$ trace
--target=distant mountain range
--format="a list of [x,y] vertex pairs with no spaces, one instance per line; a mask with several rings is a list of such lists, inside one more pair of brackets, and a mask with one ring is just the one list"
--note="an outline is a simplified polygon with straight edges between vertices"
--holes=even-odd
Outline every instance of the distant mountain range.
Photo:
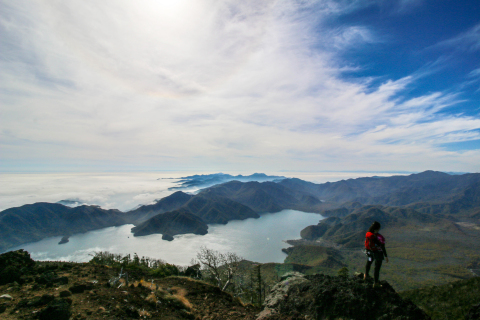
[[[167,240],[172,240],[174,235],[186,233],[206,234],[208,230],[208,224],[218,223],[225,224],[232,220],[240,220],[259,217],[262,213],[293,209],[308,212],[316,212],[331,218],[324,220],[317,225],[308,227],[302,231],[302,237],[311,240],[321,238],[330,239],[344,245],[358,241],[359,234],[366,229],[373,219],[386,223],[399,226],[417,222],[440,223],[459,221],[478,223],[480,214],[480,174],[451,175],[440,172],[428,171],[407,176],[377,177],[350,179],[331,183],[317,184],[294,178],[263,182],[253,181],[246,182],[230,181],[203,189],[196,196],[179,191],[150,205],[145,205],[131,211],[105,210],[95,206],[82,206],[71,208],[61,204],[37,203],[0,211],[0,251],[28,242],[37,241],[49,236],[61,236],[130,223],[135,225],[132,231],[136,237],[159,232]],[[213,176],[187,176],[192,181],[212,182]],[[245,178],[252,177],[270,179],[275,177],[256,174]]]
[[[243,182],[256,181],[262,182],[267,181],[271,181],[285,179],[285,177],[281,176],[269,176],[265,174],[261,173],[255,173],[251,175],[247,176],[239,175],[234,176],[232,175],[221,173],[216,173],[214,174],[198,175],[194,175],[180,178],[178,182],[180,186],[168,188],[171,190],[178,190],[195,188],[196,189],[204,188],[234,180]],[[167,179],[173,179],[172,177]]]

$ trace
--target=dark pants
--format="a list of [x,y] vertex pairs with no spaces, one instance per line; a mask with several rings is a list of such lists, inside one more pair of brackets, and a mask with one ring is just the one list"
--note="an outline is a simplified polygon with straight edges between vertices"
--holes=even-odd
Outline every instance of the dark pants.
[[374,260],[375,262],[374,277],[374,281],[379,283],[379,275],[383,260],[383,252],[370,252],[370,253],[367,257],[366,270],[365,274],[369,277],[369,271]]

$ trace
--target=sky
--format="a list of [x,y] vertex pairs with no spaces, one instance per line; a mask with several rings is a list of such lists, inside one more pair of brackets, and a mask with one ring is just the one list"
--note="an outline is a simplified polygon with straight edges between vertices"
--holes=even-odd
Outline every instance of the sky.
[[189,170],[224,172],[339,171],[418,172],[429,169],[452,172],[480,172],[480,4],[478,0],[323,0],[141,0],[68,0],[0,0],[0,172],[178,171]]

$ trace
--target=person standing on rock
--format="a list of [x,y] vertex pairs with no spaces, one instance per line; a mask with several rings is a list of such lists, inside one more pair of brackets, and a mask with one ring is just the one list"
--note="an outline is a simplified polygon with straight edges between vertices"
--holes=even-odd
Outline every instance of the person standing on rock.
[[375,221],[371,225],[366,234],[365,246],[367,257],[366,269],[364,277],[365,281],[369,276],[369,272],[373,261],[375,261],[374,278],[374,288],[381,287],[379,280],[379,275],[382,264],[385,256],[387,264],[389,261],[385,247],[385,239],[379,232],[381,226],[379,222]]

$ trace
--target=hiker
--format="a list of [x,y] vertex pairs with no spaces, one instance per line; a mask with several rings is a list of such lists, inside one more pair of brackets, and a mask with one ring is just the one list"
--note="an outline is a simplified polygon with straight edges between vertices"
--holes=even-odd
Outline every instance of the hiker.
[[374,221],[368,230],[366,234],[365,247],[365,252],[367,256],[366,271],[365,270],[364,280],[368,279],[371,265],[375,260],[374,279],[374,288],[381,287],[379,280],[379,275],[382,264],[385,256],[387,264],[389,261],[385,247],[385,239],[379,232],[381,227],[380,222]]

